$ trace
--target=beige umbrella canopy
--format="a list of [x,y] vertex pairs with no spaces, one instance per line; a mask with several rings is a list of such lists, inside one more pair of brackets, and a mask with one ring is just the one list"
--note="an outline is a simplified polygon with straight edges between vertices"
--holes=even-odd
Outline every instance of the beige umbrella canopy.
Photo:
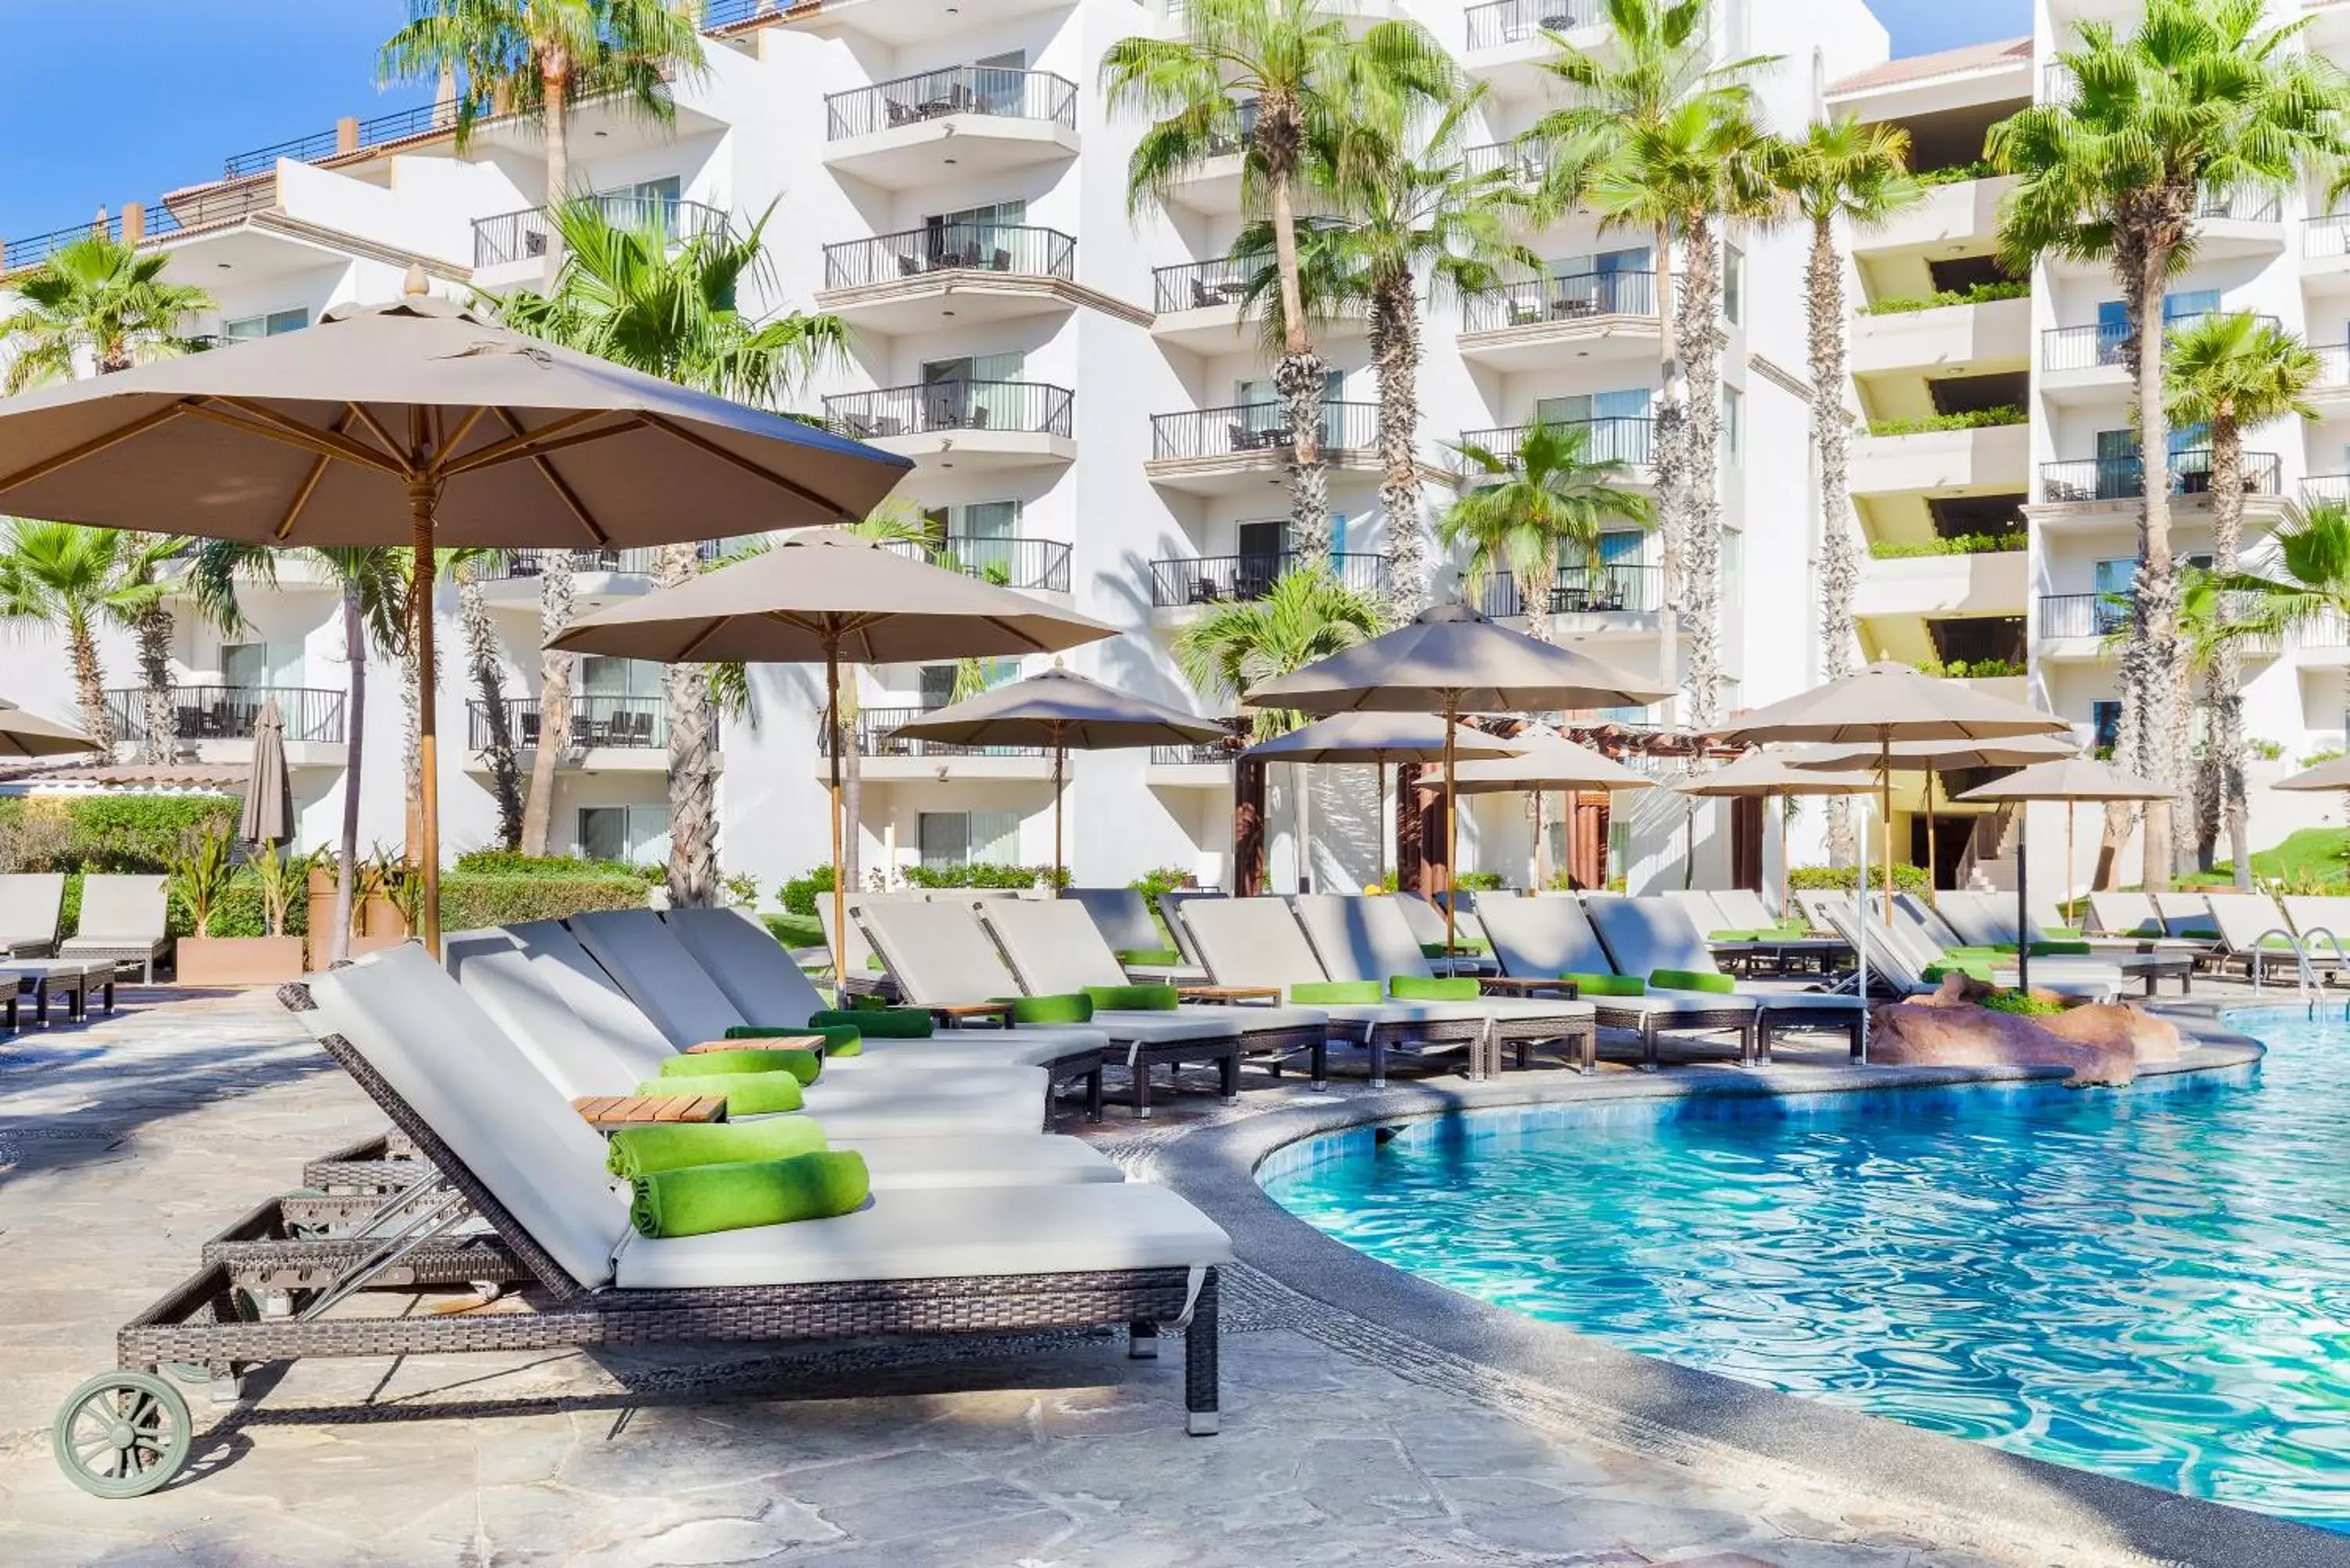
[[892,732],[893,736],[968,745],[1039,745],[1051,747],[1054,756],[1055,898],[1058,896],[1063,858],[1062,811],[1066,750],[1094,750],[1198,742],[1225,738],[1230,732],[1224,725],[1113,689],[1081,675],[1057,668],[937,710]]
[[[823,663],[827,683],[826,735],[837,738],[840,664],[917,662],[1057,651],[1114,635],[1114,628],[1051,607],[1037,598],[901,556],[879,542],[836,528],[791,534],[749,559],[583,617],[549,643],[556,649],[663,662]],[[836,974],[843,973],[840,943],[845,929],[838,744],[829,742]]]
[[1877,786],[1874,776],[1864,773],[1833,773],[1794,765],[1788,757],[1769,753],[1758,748],[1745,753],[1721,769],[1687,778],[1670,786],[1684,795],[1710,798],[1779,798],[1781,802],[1780,857],[1782,868],[1780,910],[1783,919],[1789,907],[1786,844],[1786,796],[1866,794]]
[[[1929,849],[1928,899],[1939,905],[1930,867],[1938,859],[1937,833],[1933,806],[1938,774],[1950,770],[1982,767],[2021,767],[2077,754],[2078,742],[2069,733],[2016,735],[1997,739],[1906,741],[1893,743],[1889,748],[1814,746],[1789,755],[1796,768],[1839,770],[1856,767],[1873,772],[1923,773],[1926,821]],[[1890,888],[1890,858],[1888,850],[1887,877]]]
[[245,783],[239,833],[242,838],[252,844],[275,844],[289,838],[292,833],[290,787],[284,742],[282,716],[274,694],[265,697],[255,723],[251,762]]
[[420,680],[424,939],[438,948],[437,701],[430,592],[434,546],[628,547],[686,542],[710,535],[716,517],[738,533],[862,517],[910,466],[901,460],[810,427],[511,333],[452,302],[426,297],[421,270],[411,270],[405,298],[390,305],[338,306],[314,327],[21,395],[0,404],[0,511],[99,525],[170,531],[277,545],[415,546],[413,597]]
[[[1455,776],[1452,728],[1462,714],[1638,705],[1662,700],[1669,692],[1570,649],[1557,648],[1494,623],[1463,604],[1433,607],[1404,626],[1257,688],[1246,698],[1248,706],[1291,709],[1322,714],[1360,711],[1440,713],[1448,738],[1447,777]],[[1458,866],[1458,825],[1452,789],[1447,788],[1448,872]],[[1452,899],[1446,898],[1448,950],[1454,943]]]
[[2269,786],[2277,790],[2314,793],[2350,790],[2350,756],[2322,763]]
[[1456,794],[1542,791],[1604,791],[1651,787],[1655,781],[1589,748],[1554,734],[1534,732],[1515,736],[1510,743],[1519,749],[1515,754],[1491,760],[1460,762],[1457,768],[1420,777],[1420,788],[1443,789],[1449,779]]
[[0,757],[36,757],[96,752],[103,749],[93,738],[65,724],[40,717],[4,699],[0,699]]

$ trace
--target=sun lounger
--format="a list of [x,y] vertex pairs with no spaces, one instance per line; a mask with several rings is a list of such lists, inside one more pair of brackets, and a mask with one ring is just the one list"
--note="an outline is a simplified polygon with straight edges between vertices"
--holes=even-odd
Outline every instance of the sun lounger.
[[16,1027],[18,998],[30,999],[36,1024],[49,1024],[52,1004],[62,1004],[68,1022],[86,1022],[93,991],[99,995],[104,1011],[112,1012],[118,974],[113,961],[104,959],[28,959],[0,961],[0,985],[8,991],[7,1023],[11,1031]]
[[1181,918],[1181,911],[1191,902],[1201,899],[1214,899],[1228,897],[1220,890],[1171,890],[1157,896],[1153,903],[1188,968],[1196,968],[1213,981]]
[[[883,957],[910,1003],[931,1007],[970,1007],[1027,995],[1016,973],[1006,964],[972,908],[952,903],[868,905],[861,913],[868,937]],[[1152,1115],[1151,1069],[1163,1064],[1178,1082],[1184,1063],[1211,1064],[1218,1070],[1221,1096],[1229,1104],[1237,1098],[1241,1031],[1230,1020],[1182,1013],[1096,1010],[1087,1026],[1109,1037],[1111,1062],[1122,1056],[1128,1068],[1136,1116]]]
[[[157,1373],[168,1363],[205,1364],[232,1384],[245,1368],[316,1355],[403,1356],[493,1351],[1128,1326],[1138,1355],[1154,1350],[1157,1324],[1183,1324],[1189,1428],[1203,1434],[1217,1428],[1218,1269],[1232,1256],[1225,1233],[1170,1191],[1133,1181],[878,1193],[859,1210],[835,1218],[657,1241],[637,1235],[601,1168],[602,1141],[581,1121],[532,1112],[506,1093],[496,1027],[418,946],[376,953],[284,993],[324,1046],[450,1183],[452,1210],[476,1214],[530,1275],[521,1311],[416,1313],[405,1299],[381,1313],[357,1294],[382,1267],[359,1266],[296,1317],[245,1321],[223,1309],[239,1284],[229,1263],[208,1263],[124,1327],[117,1337],[118,1369],[77,1387],[60,1413],[60,1460],[78,1482],[105,1497],[140,1496],[169,1482],[186,1460],[193,1425],[176,1386]],[[155,1442],[126,1451],[105,1439],[132,1404]],[[404,1251],[398,1239],[381,1250],[395,1266]]]
[[1139,981],[1184,983],[1205,981],[1205,971],[1194,964],[1180,961],[1167,963],[1134,960],[1128,955],[1173,952],[1180,961],[1180,948],[1170,948],[1171,937],[1160,928],[1141,891],[1132,888],[1069,888],[1063,899],[1076,902],[1091,919],[1109,949],[1118,955],[1125,972]]
[[[2344,958],[2328,944],[2319,943],[2314,951],[2293,936],[2289,920],[2273,898],[2264,894],[2211,894],[2202,899],[2220,938],[2219,966],[2238,962],[2257,984],[2263,983],[2282,969],[2297,979],[2303,962],[2322,981],[2344,969]],[[2158,906],[2174,895],[2157,895]]]
[[157,965],[171,944],[167,932],[168,879],[161,876],[92,874],[84,877],[77,934],[58,944],[58,958],[140,964],[141,982],[151,982]]
[[2216,940],[2220,934],[2207,898],[2205,894],[2171,891],[2148,894],[2166,933],[2174,937],[2196,937]]
[[14,873],[0,876],[0,958],[43,958],[55,952],[59,935],[66,878],[64,873]]
[[1741,929],[1760,929],[1735,927],[1720,909],[1711,892],[1703,889],[1670,889],[1661,896],[1680,908],[1697,929],[1709,936],[1715,932]]
[[[2148,979],[2177,975],[2187,987],[2193,961],[2210,952],[2210,944],[2202,940],[2071,933],[2068,929],[2045,923],[2034,915],[2030,927],[2031,941],[2085,945],[2092,955],[2117,962],[2128,973],[2153,972]],[[2013,949],[2021,943],[2013,896],[1999,891],[1959,891],[1941,894],[1940,915],[1958,935],[1958,946]],[[2148,966],[2137,961],[2145,956],[2170,961]],[[2188,960],[2187,970],[2180,970],[2177,961]]]
[[1464,894],[1454,919],[1452,940],[1454,950],[1447,954],[1445,912],[1441,903],[1414,892],[1400,892],[1388,897],[1433,973],[1469,974],[1492,971],[1491,960],[1482,955],[1484,945],[1482,934]]
[[[1083,908],[1073,900],[1019,900],[979,905],[979,918],[1025,990],[1032,994],[1064,994],[1128,983],[1122,967]],[[1243,1054],[1269,1060],[1273,1073],[1279,1074],[1281,1059],[1305,1052],[1310,1055],[1312,1085],[1326,1087],[1326,1044],[1330,1031],[1328,1015],[1320,1010],[1279,1005],[1277,997],[1265,1005],[1191,1002],[1181,1008],[1184,1015],[1211,1017],[1229,1022],[1240,1032]]]
[[1780,918],[1772,915],[1760,894],[1749,888],[1713,889],[1711,895],[1718,913],[1725,924],[1717,929],[1756,930],[1772,929],[1783,923]]
[[[1929,978],[1928,970],[1962,967],[1959,960],[1929,940],[1914,926],[1890,926],[1882,919],[1879,899],[1842,895],[1820,907],[1840,935],[1857,945],[1864,922],[1867,932],[1867,957],[1871,981],[1898,995],[1926,994],[1939,988],[1939,978]],[[2115,963],[2089,959],[2050,957],[2032,960],[2030,979],[2033,989],[2086,1001],[2109,1002],[2118,998],[2126,983],[2123,972]],[[2012,958],[2004,958],[1989,968],[2001,983],[2012,984],[2016,976]]]
[[[1617,972],[1580,898],[1542,898],[1487,910],[1486,932],[1505,975],[1528,989],[1559,985],[1559,976],[1573,973],[1608,974]],[[1660,991],[1636,996],[1586,996],[1601,1028],[1630,1031],[1641,1040],[1640,1065],[1651,1071],[1661,1065],[1661,1038],[1667,1033],[1734,1033],[1741,1061],[1752,1061],[1759,1050],[1760,1010],[1753,998],[1709,993]]]
[[[1619,973],[1645,977],[1652,987],[1671,993],[1679,989],[1657,978],[1676,971],[1696,975],[1722,975],[1705,939],[1690,919],[1686,908],[1669,901],[1596,894],[1584,899],[1584,910]],[[1809,989],[1764,988],[1747,981],[1731,994],[1757,1006],[1756,1049],[1760,1060],[1768,1063],[1774,1036],[1790,1030],[1814,1030],[1845,1033],[1854,1060],[1861,1059],[1864,998]],[[1719,995],[1723,993],[1690,992],[1693,995]]]
[[2350,950],[2350,897],[2333,896],[2283,895],[2278,900],[2306,951],[2334,955],[2337,948]]

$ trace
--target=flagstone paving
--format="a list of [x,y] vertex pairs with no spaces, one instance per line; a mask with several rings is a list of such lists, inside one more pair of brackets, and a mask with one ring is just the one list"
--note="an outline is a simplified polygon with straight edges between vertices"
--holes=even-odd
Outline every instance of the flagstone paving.
[[[1178,1345],[1159,1362],[1130,1362],[1109,1334],[808,1348],[304,1363],[255,1376],[256,1405],[225,1415],[192,1389],[200,1431],[191,1472],[152,1498],[102,1503],[70,1487],[49,1459],[48,1422],[64,1394],[110,1364],[113,1330],[192,1268],[202,1241],[258,1200],[297,1185],[301,1162],[381,1127],[380,1116],[266,997],[154,992],[89,1025],[0,1040],[0,1560],[9,1564],[457,1564],[464,1568],[806,1562],[834,1568],[1158,1568],[1330,1563],[1538,1565],[1544,1568],[2074,1568],[2130,1559],[2064,1541],[2022,1539],[1994,1521],[1918,1516],[1819,1476],[1657,1430],[1600,1438],[1547,1391],[1412,1343],[1237,1268],[1227,1287],[1222,1435],[1184,1437]],[[1146,1132],[1117,1120],[1104,1141],[1124,1156],[1180,1158],[1180,1117]]]

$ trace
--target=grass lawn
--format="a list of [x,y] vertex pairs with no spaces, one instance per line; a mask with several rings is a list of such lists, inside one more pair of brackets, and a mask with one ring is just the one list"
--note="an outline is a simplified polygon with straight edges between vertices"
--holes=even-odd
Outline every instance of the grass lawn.
[[[2251,868],[2258,878],[2281,880],[2293,888],[2323,882],[2342,883],[2350,879],[2350,828],[2306,828],[2294,832],[2272,850],[2254,852]],[[2194,873],[2181,879],[2183,885],[2207,887],[2224,885],[2232,881],[2232,862],[2220,861],[2208,873]]]
[[819,920],[816,916],[801,916],[784,912],[762,915],[762,919],[782,945],[787,948],[823,947],[825,940]]

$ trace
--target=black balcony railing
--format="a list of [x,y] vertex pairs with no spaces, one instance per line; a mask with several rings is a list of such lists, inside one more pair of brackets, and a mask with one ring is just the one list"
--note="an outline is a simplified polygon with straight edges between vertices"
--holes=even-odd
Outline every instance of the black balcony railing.
[[1076,129],[1076,86],[1053,73],[1017,68],[968,65],[932,70],[827,96],[827,140],[839,140],[952,116],[964,115],[1044,121]]
[[[1551,614],[1559,615],[1654,612],[1660,605],[1660,567],[1645,564],[1628,563],[1561,566],[1550,595]],[[1487,574],[1476,598],[1480,612],[1494,619],[1528,614],[1526,600],[1512,573]]]
[[[251,740],[266,700],[276,699],[286,741],[332,744],[345,742],[345,691],[327,688],[172,687],[173,741]],[[117,739],[140,742],[147,737],[145,688],[108,690],[105,701]]]
[[1066,438],[1073,434],[1073,394],[1067,389],[1040,383],[969,380],[948,380],[825,397],[827,423],[835,432],[863,440],[959,430],[989,430],[1045,434]]
[[2309,218],[2304,224],[2303,254],[2305,258],[2321,259],[2350,254],[2350,213]]
[[[2126,365],[2127,361],[2126,327],[2113,322],[2043,330],[2043,370],[2056,371]],[[2168,317],[2163,323],[2166,335],[2177,334],[2219,312],[2189,312]],[[2280,328],[2280,319],[2272,315],[2259,314],[2254,318],[2262,327]]]
[[1471,52],[1531,41],[1543,31],[1558,32],[1596,25],[1602,14],[1599,0],[1493,0],[1490,3],[1472,5],[1466,9],[1466,48]]
[[[2137,455],[2046,462],[2041,466],[2043,501],[2055,503],[2135,499],[2145,494],[2144,463]],[[2172,494],[2205,494],[2210,491],[2212,456],[2207,448],[2175,452],[2170,460]],[[2280,493],[2282,467],[2275,453],[2245,452],[2242,459],[2246,493],[2270,495]]]
[[1074,275],[1075,239],[1055,230],[1017,225],[959,223],[940,224],[825,246],[826,288],[851,287],[949,271],[980,271],[1072,281]]
[[896,553],[1000,586],[1030,591],[1069,592],[1072,546],[1062,541],[1025,536],[949,537],[929,546],[913,541],[898,541],[888,546]]
[[[567,560],[572,572],[651,576],[657,568],[660,546],[640,546],[622,549],[519,549],[506,552],[504,557],[465,567],[466,573],[484,582],[542,576],[558,556]],[[719,559],[725,546],[712,540],[695,545],[697,559],[704,565]]]
[[[665,697],[581,694],[571,698],[570,747],[575,751],[593,749],[665,749],[668,744],[668,705]],[[541,733],[543,707],[540,699],[510,699],[505,704],[513,743],[521,748],[536,748]],[[480,701],[468,701],[470,744],[477,752],[490,743],[487,716]],[[717,724],[713,716],[708,736],[713,748],[717,742]]]
[[1472,332],[1544,324],[1570,324],[1612,315],[1652,317],[1656,314],[1655,275],[1651,271],[1585,272],[1551,277],[1472,293],[1462,299],[1462,330]]
[[[1152,416],[1154,460],[1195,459],[1287,452],[1293,443],[1285,403],[1263,402]],[[1370,452],[1375,446],[1378,410],[1375,404],[1324,401],[1320,446],[1324,455]]]
[[[858,754],[869,757],[945,757],[966,756],[1036,757],[1047,754],[1042,746],[966,745],[891,736],[894,730],[937,710],[924,707],[868,708],[857,711],[854,723],[854,740]],[[816,724],[819,756],[830,755],[830,738],[819,714]]]
[[1149,760],[1151,764],[1163,766],[1205,764],[1230,765],[1240,751],[1239,744],[1222,742],[1207,742],[1180,745],[1162,745],[1150,748]]
[[[658,232],[673,243],[725,234],[729,223],[725,212],[701,202],[677,199],[614,193],[592,198],[608,224],[620,229]],[[473,223],[473,266],[482,269],[545,256],[555,231],[548,206],[538,206],[477,220]]]
[[2039,636],[2047,639],[2103,638],[2128,626],[2132,611],[2132,599],[2126,593],[2041,596],[2039,606]]
[[1154,269],[1154,309],[1159,313],[1236,306],[1243,301],[1254,276],[1271,263],[1256,259],[1222,258]]
[[[1561,431],[1581,430],[1586,435],[1584,459],[1586,462],[1615,462],[1636,467],[1648,466],[1653,459],[1654,419],[1644,416],[1619,416],[1552,422]],[[1531,425],[1516,425],[1461,432],[1461,445],[1480,447],[1498,457],[1510,458]],[[1472,464],[1463,464],[1472,481],[1482,472]]]
[[330,130],[233,154],[224,162],[224,178],[234,180],[268,171],[282,159],[306,163],[321,162],[340,155],[454,128],[457,117],[456,105],[452,102],[424,104],[359,120],[354,141],[346,149],[338,130]]
[[[1296,566],[1298,557],[1292,552],[1262,552],[1223,556],[1171,558],[1152,561],[1151,603],[1159,608],[1264,598],[1275,582]],[[1391,557],[1385,554],[1339,553],[1328,556],[1330,571],[1343,586],[1365,594],[1384,594],[1389,587]]]

